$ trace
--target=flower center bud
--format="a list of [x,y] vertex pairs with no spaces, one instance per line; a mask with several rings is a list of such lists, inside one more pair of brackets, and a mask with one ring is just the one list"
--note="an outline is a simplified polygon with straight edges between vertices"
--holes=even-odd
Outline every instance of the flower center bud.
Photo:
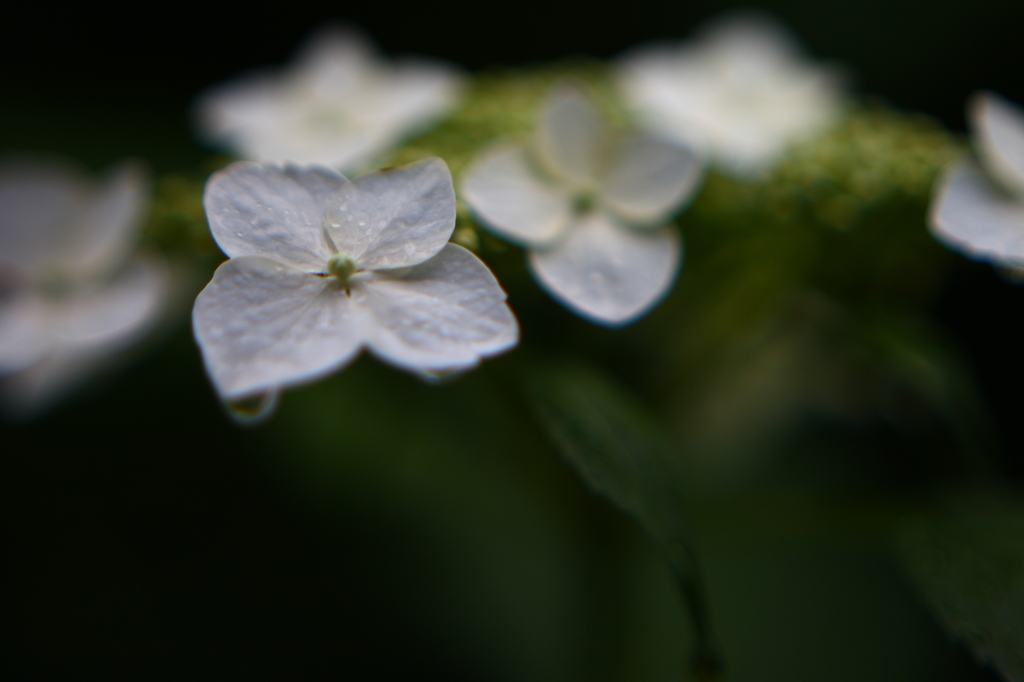
[[582,191],[573,198],[573,207],[576,214],[581,215],[589,212],[594,209],[597,203],[597,197],[595,193],[590,191]]
[[332,256],[327,263],[327,270],[329,274],[335,276],[342,284],[346,283],[349,278],[356,270],[356,263],[350,256],[338,253]]

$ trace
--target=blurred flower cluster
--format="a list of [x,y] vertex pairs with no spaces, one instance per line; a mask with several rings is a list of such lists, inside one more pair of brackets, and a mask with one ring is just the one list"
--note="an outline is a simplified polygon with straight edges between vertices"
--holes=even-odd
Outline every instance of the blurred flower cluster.
[[[786,470],[780,446],[834,430],[885,428],[911,438],[938,432],[955,452],[955,475],[985,470],[992,442],[985,411],[962,357],[928,313],[962,253],[1024,278],[1024,110],[994,93],[980,92],[969,105],[973,159],[962,142],[930,118],[859,99],[846,90],[840,68],[811,61],[784,27],[762,14],[740,14],[717,20],[680,43],[639,46],[609,63],[585,60],[468,74],[453,65],[422,57],[386,59],[354,28],[329,27],[314,34],[289,64],[209,87],[195,100],[197,134],[216,154],[200,169],[148,179],[143,165],[127,161],[97,178],[62,158],[5,156],[0,163],[0,387],[9,417],[35,416],[160,328],[182,323],[174,300],[193,301],[191,327],[208,377],[220,401],[243,422],[271,416],[281,391],[323,379],[353,363],[362,350],[434,385],[504,353],[485,370],[521,388],[519,418],[536,420],[585,480],[635,517],[662,548],[692,608],[700,671],[712,678],[719,670],[709,625],[701,618],[699,576],[678,523],[678,498],[695,491],[736,490]],[[206,287],[173,284],[175,267],[200,273]]]
[[137,252],[139,233],[147,203],[148,183],[145,171],[136,163],[127,163],[108,171],[102,179],[95,179],[66,159],[42,157],[8,157],[0,161],[0,370],[5,408],[12,414],[30,416],[67,392],[96,366],[140,340],[156,325],[164,311],[167,294],[167,275],[158,254]]
[[366,38],[353,29],[328,28],[313,36],[296,57],[294,64],[282,72],[258,72],[213,88],[201,96],[196,106],[202,137],[250,160],[281,163],[316,164],[346,171],[361,169],[402,139],[432,123],[457,105],[463,77],[457,68],[434,60],[412,58],[390,63],[377,56]]

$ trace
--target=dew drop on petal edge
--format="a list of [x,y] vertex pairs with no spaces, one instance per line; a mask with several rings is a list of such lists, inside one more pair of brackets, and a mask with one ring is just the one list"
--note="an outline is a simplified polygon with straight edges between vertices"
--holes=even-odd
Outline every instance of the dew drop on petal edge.
[[265,421],[274,413],[279,401],[279,391],[274,390],[234,400],[225,401],[224,406],[230,417],[237,423],[244,426],[255,426]]

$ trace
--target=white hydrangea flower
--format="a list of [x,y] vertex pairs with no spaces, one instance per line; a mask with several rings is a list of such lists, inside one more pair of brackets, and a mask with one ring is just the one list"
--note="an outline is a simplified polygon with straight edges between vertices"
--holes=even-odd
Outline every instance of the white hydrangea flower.
[[363,36],[349,29],[333,28],[320,31],[300,51],[294,63],[283,70],[258,72],[209,89],[198,101],[199,128],[204,137],[246,159],[264,162],[327,166],[346,172],[361,168],[410,134],[421,131],[452,109],[460,97],[463,75],[454,67],[439,61],[422,58],[406,58],[389,62],[379,58]]
[[482,223],[494,233],[529,249],[528,263],[536,280],[557,300],[587,320],[607,326],[622,326],[646,314],[671,288],[682,260],[682,244],[676,229],[665,224],[692,196],[702,175],[700,164],[688,150],[640,135],[613,136],[591,103],[575,88],[564,86],[555,88],[545,101],[535,133],[533,149],[513,144],[499,144],[486,151],[464,172],[461,195]]
[[443,160],[434,158],[348,180],[330,169],[266,166],[240,161],[213,175],[206,185],[204,203],[213,236],[230,259],[220,265],[209,285],[197,296],[192,324],[209,374],[220,396],[229,402],[264,396],[261,407],[270,408],[279,389],[321,378],[350,362],[363,347],[391,365],[428,376],[471,368],[483,358],[507,350],[518,342],[518,324],[505,301],[506,295],[487,266],[471,252],[448,241],[455,224],[455,199],[450,172]]
[[968,117],[974,146],[981,163],[968,159],[952,165],[937,185],[933,198],[929,222],[933,234],[943,242],[975,259],[991,262],[998,266],[1016,270],[1024,268],[1024,110],[992,92],[980,92],[973,97],[968,108]]
[[619,60],[616,70],[621,91],[643,127],[652,133],[688,146],[729,173],[744,179],[761,175],[779,159],[789,144],[818,134],[837,119],[842,110],[842,87],[838,72],[805,59],[787,29],[761,14],[740,14],[717,21],[689,41],[678,44],[656,44],[636,49]]
[[148,187],[145,173],[134,163],[121,164],[97,181],[66,160],[43,157],[8,158],[0,160],[0,371],[5,407],[14,414],[29,415],[40,411],[89,375],[116,353],[139,341],[154,326],[164,311],[167,283],[165,269],[151,257],[135,255],[141,220],[145,211]]

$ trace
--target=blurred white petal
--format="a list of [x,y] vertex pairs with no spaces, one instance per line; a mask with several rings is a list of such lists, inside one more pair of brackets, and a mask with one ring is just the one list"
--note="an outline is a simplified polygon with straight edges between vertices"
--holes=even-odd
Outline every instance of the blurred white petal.
[[193,312],[193,327],[209,373],[222,397],[229,399],[241,398],[291,385],[308,382],[332,372],[350,361],[358,351],[365,334],[366,316],[334,278],[322,277],[294,270],[268,258],[250,256],[233,258],[220,265],[210,284],[198,295]]
[[324,98],[331,98],[340,93],[349,93],[371,74],[378,58],[368,37],[356,28],[342,25],[330,25],[317,30],[300,46],[288,71],[294,82]]
[[445,162],[437,157],[365,175],[344,186],[331,201],[326,214],[329,231],[338,252],[352,257],[361,269],[399,268],[418,264],[433,256],[443,248],[453,232],[456,218],[455,196],[450,173]]
[[618,81],[624,96],[642,124],[649,131],[685,145],[713,159],[727,171],[745,178],[761,174],[778,160],[788,144],[817,134],[837,119],[842,109],[841,79],[835,70],[803,59],[790,35],[779,24],[761,15],[749,14],[716,22],[692,40],[678,45],[663,44],[643,47],[624,56],[618,63]]
[[395,61],[388,86],[382,87],[378,82],[367,95],[373,97],[376,116],[383,117],[395,128],[410,132],[418,132],[448,112],[460,97],[464,87],[464,77],[458,69],[447,63],[425,58],[406,58]]
[[81,208],[81,213],[74,217],[75,224],[67,241],[62,247],[67,273],[75,276],[94,277],[105,274],[125,263],[137,246],[139,225],[144,217],[148,202],[149,188],[148,175],[138,162],[126,162],[109,171],[93,195]]
[[369,340],[371,350],[380,358],[396,366],[420,372],[441,372],[473,367],[483,357],[497,354],[514,346],[518,340],[518,324],[505,302],[506,296],[492,273],[480,259],[464,248],[454,244],[447,244],[439,254],[424,263],[400,273],[375,273],[365,286],[353,290],[353,295],[372,312],[374,323]]
[[52,351],[57,342],[51,327],[52,317],[44,299],[31,291],[19,293],[0,302],[0,376],[6,375],[26,369],[39,361]]
[[252,72],[227,83],[220,84],[203,92],[196,101],[196,116],[199,132],[208,143],[226,145],[233,149],[237,147],[248,131],[259,130],[271,130],[275,124],[289,108],[282,100],[285,95],[276,74],[264,70]]
[[702,176],[702,164],[692,153],[681,147],[644,137],[635,136],[623,141],[618,150],[614,164],[603,181],[603,198],[607,205],[621,217],[631,223],[651,225],[661,223],[692,197]]
[[536,278],[553,296],[573,311],[594,322],[611,326],[628,324],[649,311],[671,288],[681,263],[681,244],[677,232],[671,228],[652,230],[634,230],[620,226],[603,214],[595,212],[583,218],[570,232],[566,241],[549,250],[531,251],[529,261]]
[[0,161],[0,264],[24,273],[30,273],[60,252],[69,237],[69,233],[88,199],[91,185],[84,171],[64,158],[41,156],[5,156]]
[[965,161],[949,169],[937,187],[932,203],[930,225],[933,234],[953,248],[979,260],[991,261],[999,265],[1014,268],[1024,266],[1024,203],[1008,196],[994,185],[974,162]]
[[50,304],[52,319],[52,330],[62,348],[86,349],[111,353],[134,343],[155,324],[166,303],[167,273],[160,262],[151,259],[137,258],[119,276],[95,290],[71,293]]
[[106,365],[111,365],[116,354],[137,342],[155,326],[166,310],[167,274],[161,261],[140,256],[131,262],[146,204],[149,183],[141,166],[131,162],[116,167],[98,182],[72,162],[55,157],[38,156],[0,161],[0,347],[0,374],[6,374],[2,387],[4,410],[8,415],[32,416]]
[[536,132],[536,150],[540,160],[554,177],[574,187],[585,187],[593,183],[599,171],[606,133],[598,113],[587,99],[573,87],[563,86],[555,88],[545,101],[538,122]]
[[987,170],[1009,190],[1024,198],[1024,110],[992,92],[980,92],[975,95],[969,107],[969,114],[975,145]]
[[[293,163],[304,165],[338,168],[349,174],[367,168],[383,151],[398,145],[399,137],[389,130],[378,128],[348,125],[343,129],[335,129],[333,123],[311,125],[304,117],[276,120],[266,132],[251,132],[239,136],[235,151],[241,157],[276,164]],[[337,158],[346,158],[350,162],[343,164],[337,163]]]
[[325,232],[324,218],[328,205],[347,182],[345,178],[325,168],[311,169],[264,167],[254,163],[237,162],[216,173],[208,180],[204,195],[204,205],[212,234],[223,252],[230,257],[249,255],[269,256],[296,268],[312,272],[323,272],[327,260],[333,253],[329,246]]
[[497,235],[524,246],[543,245],[558,237],[567,225],[572,214],[572,206],[567,191],[542,180],[531,166],[525,149],[503,145],[487,151],[463,172],[462,195],[473,211]]
[[40,339],[44,351],[31,366],[5,379],[0,387],[5,412],[10,416],[28,418],[35,416],[100,372],[114,368],[122,359],[121,353],[150,333],[167,311],[168,273],[163,262],[150,257],[137,259],[118,277],[98,290],[82,295],[48,301],[41,307],[45,312],[46,340]]
[[423,130],[454,107],[462,91],[463,77],[456,68],[432,59],[407,59],[392,63],[377,56],[366,38],[355,30],[334,27],[315,33],[290,66],[277,72],[266,70],[208,89],[197,102],[197,116],[203,137],[250,159],[268,162],[325,165],[349,172],[361,168],[405,137]]
[[748,72],[751,81],[760,73],[768,73],[780,64],[801,59],[801,51],[795,35],[783,24],[768,14],[755,10],[740,10],[725,15],[705,25],[698,33],[698,40],[719,54],[721,60],[731,65],[733,69]]

